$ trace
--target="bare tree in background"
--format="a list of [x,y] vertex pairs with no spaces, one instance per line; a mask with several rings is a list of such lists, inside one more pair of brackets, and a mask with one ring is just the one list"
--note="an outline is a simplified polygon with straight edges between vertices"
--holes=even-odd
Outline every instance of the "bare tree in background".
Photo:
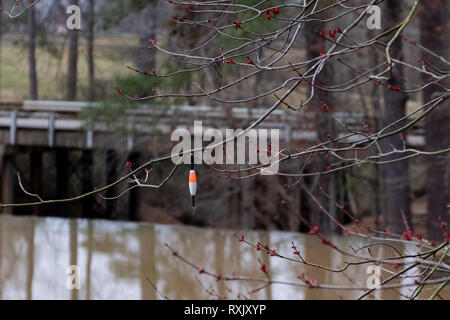
[[137,65],[140,70],[145,70],[150,71],[154,68],[155,64],[155,50],[148,49],[148,43],[149,39],[155,39],[156,35],[156,23],[157,15],[158,11],[156,10],[157,2],[156,0],[150,0],[152,1],[147,1],[146,5],[142,8],[138,14],[139,43],[139,46],[137,56]]
[[[409,193],[408,161],[395,161],[387,164],[383,167],[384,183],[384,190],[386,202],[385,222],[393,231],[399,232],[405,229],[403,215],[410,226],[411,220]],[[406,114],[405,108],[407,99],[405,93],[392,90],[386,90],[384,94],[384,127],[396,120],[404,118]],[[394,27],[404,16],[402,9],[402,2],[393,0],[388,0],[387,5],[391,8],[384,13],[384,20],[388,27]],[[402,88],[403,66],[393,62],[390,69],[388,85],[391,88]],[[398,150],[403,149],[406,132],[388,137],[382,143],[384,152],[388,152],[394,148]],[[402,41],[400,37],[391,45],[392,56],[400,60],[402,59]],[[405,125],[406,121],[399,121],[393,129],[397,129]],[[402,156],[395,154],[386,158],[387,161],[397,159]]]
[[88,0],[88,16],[87,39],[87,52],[88,74],[88,99],[91,101],[95,100],[95,88],[94,83],[95,79],[94,56],[94,37],[95,15],[95,5],[94,0]]
[[[443,75],[449,72],[449,66],[438,57],[448,57],[449,55],[450,30],[448,24],[448,1],[444,0],[436,0],[434,1],[423,1],[421,11],[421,38],[423,46],[438,55],[437,57],[429,52],[423,52],[422,63],[425,68],[430,69],[439,74]],[[450,160],[446,157],[438,157],[429,157],[427,164],[427,180],[428,210],[429,218],[428,223],[429,233],[429,237],[436,239],[441,238],[442,232],[440,221],[441,219],[448,220],[450,216]],[[441,149],[450,144],[450,104],[446,100],[441,107],[433,111],[425,120],[426,140],[425,146],[428,151],[435,151]],[[424,102],[429,101],[445,91],[444,85],[448,85],[448,77],[445,82],[435,83],[424,88],[423,95]],[[425,81],[434,80],[428,75],[423,75]]]
[[[77,87],[78,55],[78,49],[79,31],[75,29],[73,30],[69,30],[69,53],[68,62],[67,85],[67,100],[76,100],[77,92]],[[72,0],[69,2],[73,5],[78,5],[78,0]]]
[[29,87],[30,99],[34,100],[38,100],[38,84],[36,66],[36,15],[36,6],[32,6],[28,11],[28,51],[29,73]]

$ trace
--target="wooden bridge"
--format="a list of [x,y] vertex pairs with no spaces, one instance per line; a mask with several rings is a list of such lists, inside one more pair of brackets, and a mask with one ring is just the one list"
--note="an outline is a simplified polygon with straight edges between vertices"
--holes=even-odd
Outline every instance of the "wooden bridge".
[[[149,157],[148,153],[155,153],[148,148],[156,139],[167,148],[166,153],[170,152],[170,134],[175,128],[183,127],[193,131],[194,120],[202,120],[203,129],[211,127],[220,129],[231,128],[245,128],[260,117],[267,110],[251,108],[195,106],[157,106],[143,105],[138,108],[129,108],[119,115],[120,128],[109,126],[107,121],[101,120],[94,121],[86,118],[85,109],[90,108],[100,108],[102,104],[83,102],[48,101],[25,101],[21,103],[0,102],[0,148],[1,202],[6,203],[29,200],[18,187],[16,172],[23,172],[22,181],[32,190],[44,190],[43,197],[62,198],[70,194],[73,183],[68,182],[74,174],[79,178],[80,189],[71,192],[76,193],[91,191],[97,180],[94,176],[93,163],[100,161],[105,181],[96,182],[101,185],[111,183],[117,179],[121,162],[128,160],[138,164],[145,151],[145,159]],[[309,113],[280,109],[274,111],[258,128],[280,128],[281,145],[296,143],[314,143],[318,138],[314,113]],[[362,114],[340,112],[332,114],[348,127],[359,130],[370,120]],[[418,126],[413,133],[408,135],[408,143],[420,147],[423,143],[422,129]],[[94,207],[95,199],[85,199],[77,210],[90,217]],[[135,219],[136,209],[136,193],[131,192],[129,203],[129,219]],[[115,213],[114,202],[108,202],[103,210],[113,217]],[[55,212],[59,215],[66,215],[69,208],[58,207]],[[51,155],[54,165],[54,170],[42,158]],[[51,181],[44,181],[49,175],[49,171],[56,171]],[[51,184],[55,185],[53,193],[45,191]],[[38,215],[42,208],[34,207],[32,212]],[[75,160],[70,156],[74,151],[80,156]],[[111,195],[115,194],[115,189],[110,189]]]
[[[21,104],[17,103],[1,103],[0,116],[0,144],[7,144],[15,146],[37,146],[88,149],[114,149],[132,151],[139,137],[144,140],[150,136],[170,134],[171,131],[178,127],[192,128],[194,120],[202,120],[204,128],[213,127],[218,128],[226,126],[227,119],[232,119],[233,124],[249,125],[250,121],[255,120],[266,111],[262,109],[232,108],[229,110],[217,107],[193,106],[156,106],[152,107],[144,105],[140,108],[126,111],[121,118],[127,122],[125,130],[114,130],[103,122],[94,123],[82,115],[86,108],[93,108],[100,107],[99,103],[53,101],[25,101]],[[262,124],[260,128],[281,128],[281,139],[285,141],[296,140],[315,141],[317,137],[313,129],[313,123],[311,117],[305,116],[301,119],[293,112],[289,113],[283,110],[276,110],[267,121]]]
[[[126,121],[123,130],[114,130],[103,122],[93,122],[85,117],[83,111],[89,107],[93,108],[100,107],[100,103],[55,101],[25,101],[21,103],[0,102],[0,145],[76,148],[81,149],[113,149],[131,152],[137,144],[145,143],[150,137],[160,135],[169,135],[172,130],[179,127],[184,127],[192,130],[194,120],[202,120],[204,128],[245,127],[260,117],[267,110],[261,109],[212,107],[204,106],[153,106],[143,105],[138,109],[127,110],[121,118],[121,122]],[[313,142],[318,139],[314,124],[314,114],[280,109],[275,111],[257,128],[280,128],[280,139],[285,142],[299,141],[306,142]],[[350,127],[360,130],[367,121],[363,114],[343,112],[338,112],[333,115]],[[419,129],[417,134],[408,135],[408,143],[415,146],[423,146],[423,139]]]

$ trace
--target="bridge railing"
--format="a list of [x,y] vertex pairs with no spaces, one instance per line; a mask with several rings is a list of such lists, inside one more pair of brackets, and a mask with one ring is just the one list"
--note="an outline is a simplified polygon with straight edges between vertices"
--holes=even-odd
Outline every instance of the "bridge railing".
[[[48,146],[53,147],[55,143],[55,134],[59,131],[73,131],[85,136],[85,148],[93,148],[95,133],[112,131],[101,121],[87,121],[83,114],[84,109],[99,107],[101,103],[83,102],[53,101],[23,101],[23,103],[0,102],[0,128],[9,129],[9,143],[14,146],[17,142],[17,130],[46,130],[48,135]],[[244,127],[261,117],[268,110],[261,108],[194,106],[155,106],[143,104],[140,108],[131,108],[123,112],[125,119],[128,123],[128,129],[145,133],[154,134],[155,129],[164,134],[168,133],[176,127],[181,126],[192,129],[195,120],[202,120],[205,129],[209,127],[222,128],[230,126],[226,119],[231,118],[234,124],[241,123]],[[297,140],[307,142],[317,141],[314,113],[300,112],[282,109],[278,109],[273,112],[258,128],[277,128],[281,130],[281,139],[285,141]],[[345,130],[344,126],[359,130],[370,120],[363,113],[337,112],[332,115],[343,124],[337,130]],[[419,135],[408,137],[413,145],[423,145],[423,137]],[[133,133],[128,133],[127,140],[127,149],[133,149]]]

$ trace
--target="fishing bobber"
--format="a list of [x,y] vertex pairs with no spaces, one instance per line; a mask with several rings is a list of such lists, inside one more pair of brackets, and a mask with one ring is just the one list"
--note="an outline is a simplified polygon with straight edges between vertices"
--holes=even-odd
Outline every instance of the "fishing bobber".
[[197,179],[195,170],[190,170],[189,177],[189,188],[191,196],[195,196],[196,195],[197,185]]
[[194,208],[195,206],[195,197],[197,189],[197,179],[195,170],[190,170],[189,177],[189,188],[192,199],[192,204]]

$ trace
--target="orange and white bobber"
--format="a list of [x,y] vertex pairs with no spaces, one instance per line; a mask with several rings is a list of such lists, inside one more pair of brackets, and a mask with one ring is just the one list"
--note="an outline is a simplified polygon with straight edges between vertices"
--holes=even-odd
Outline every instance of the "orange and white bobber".
[[189,189],[192,199],[192,201],[193,211],[195,207],[195,197],[197,190],[197,179],[195,170],[191,169],[189,175]]

